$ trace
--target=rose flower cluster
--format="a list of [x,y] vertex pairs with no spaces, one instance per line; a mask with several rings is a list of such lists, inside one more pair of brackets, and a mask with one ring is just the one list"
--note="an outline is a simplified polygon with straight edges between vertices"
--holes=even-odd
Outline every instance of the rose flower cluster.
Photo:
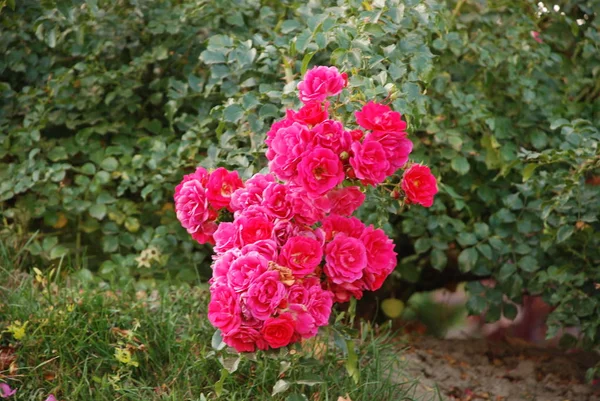
[[[407,137],[406,124],[399,113],[382,104],[368,102],[355,114],[357,127],[350,129],[330,115],[332,109],[328,98],[339,95],[348,84],[347,75],[332,67],[319,66],[309,70],[298,85],[299,97],[304,105],[297,111],[287,110],[285,118],[273,124],[266,137],[269,173],[255,175],[244,183],[236,173],[219,168],[210,173],[202,168],[184,178],[175,191],[175,210],[181,223],[198,243],[214,243],[213,275],[210,281],[211,299],[208,308],[208,319],[220,332],[225,343],[241,352],[278,348],[316,335],[320,326],[327,326],[334,302],[347,302],[353,297],[360,299],[364,291],[378,290],[397,264],[394,243],[381,229],[366,225],[352,214],[364,203],[366,186],[377,186],[403,168],[404,172],[397,192],[401,190],[406,202],[431,207],[438,184],[427,166],[408,163],[413,144]],[[218,221],[224,209],[233,214],[233,222]]]

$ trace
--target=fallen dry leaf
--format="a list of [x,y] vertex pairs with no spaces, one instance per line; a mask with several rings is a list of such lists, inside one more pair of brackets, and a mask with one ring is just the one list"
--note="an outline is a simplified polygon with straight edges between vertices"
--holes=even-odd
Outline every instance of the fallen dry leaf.
[[340,396],[337,401],[353,401],[350,398],[348,394],[346,394],[346,397],[344,397]]

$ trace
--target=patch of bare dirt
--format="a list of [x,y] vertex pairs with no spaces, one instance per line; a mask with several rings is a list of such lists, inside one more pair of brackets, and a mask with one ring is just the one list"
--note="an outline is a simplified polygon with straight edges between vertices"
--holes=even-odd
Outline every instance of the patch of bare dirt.
[[483,339],[455,340],[441,340],[427,337],[410,340],[403,355],[406,360],[406,375],[421,379],[418,394],[425,400],[430,399],[437,385],[441,393],[447,400],[462,401],[488,400],[493,401],[600,401],[600,386],[587,384],[584,380],[586,370],[598,361],[598,356],[590,353],[576,352],[564,352],[557,349],[538,347],[520,340],[506,340],[502,342],[493,342]]

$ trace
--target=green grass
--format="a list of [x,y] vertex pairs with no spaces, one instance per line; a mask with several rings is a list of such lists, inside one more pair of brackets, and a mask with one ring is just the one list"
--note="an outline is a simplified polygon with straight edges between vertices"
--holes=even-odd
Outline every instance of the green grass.
[[[12,267],[6,248],[0,247],[0,303],[0,347],[7,353],[17,357],[13,369],[0,365],[0,379],[18,390],[14,400],[42,400],[52,393],[60,400],[215,400],[219,393],[222,400],[337,400],[339,396],[349,395],[352,400],[412,400],[416,381],[399,379],[401,370],[398,352],[388,340],[389,330],[375,330],[364,324],[353,332],[360,375],[357,382],[349,375],[346,367],[347,353],[342,350],[346,345],[348,329],[340,323],[324,331],[314,340],[288,350],[242,356],[236,371],[230,374],[222,366],[231,366],[238,356],[227,349],[215,350],[211,343],[214,331],[206,318],[207,291],[205,287],[165,286],[142,290],[133,283],[115,289],[95,280],[87,284],[75,280],[69,269],[62,267],[42,274],[24,273]],[[24,337],[18,340],[6,329],[17,321],[27,322]],[[130,350],[131,362],[126,360],[127,354],[119,360],[114,356],[117,349]],[[271,397],[274,386],[280,379],[285,391]]]

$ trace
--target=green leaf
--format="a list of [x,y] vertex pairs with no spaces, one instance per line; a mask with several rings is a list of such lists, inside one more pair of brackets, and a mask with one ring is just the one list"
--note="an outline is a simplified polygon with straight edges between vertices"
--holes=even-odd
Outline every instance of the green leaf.
[[554,120],[550,125],[550,129],[553,130],[554,130],[565,125],[569,124],[569,121],[563,118],[559,118],[561,119]]
[[105,216],[107,212],[107,208],[105,204],[95,204],[90,207],[89,212],[91,216],[98,220],[102,220]]
[[429,238],[421,237],[415,241],[414,247],[416,252],[419,253],[423,253],[428,250],[431,246],[431,242]]
[[492,260],[493,256],[493,253],[491,247],[487,244],[478,244],[476,247],[479,252],[485,257],[489,260]]
[[68,253],[68,249],[64,246],[62,245],[58,245],[52,249],[50,253],[50,258],[52,259],[56,259],[60,258],[64,256]]
[[517,266],[513,263],[504,263],[500,269],[499,273],[498,274],[498,279],[502,282],[504,282],[511,278],[514,273],[516,272],[517,268]]
[[525,182],[529,180],[538,166],[539,165],[531,163],[526,165],[522,172],[523,182]]
[[459,254],[458,261],[461,272],[468,272],[472,270],[475,266],[477,262],[478,258],[478,254],[476,249],[471,247],[465,249]]
[[224,119],[229,122],[236,123],[240,120],[244,113],[244,109],[240,106],[236,104],[232,104],[232,105],[227,106],[224,111]]
[[470,168],[468,161],[465,157],[461,156],[457,156],[452,159],[451,164],[452,169],[461,175],[464,175],[469,172]]
[[116,158],[112,157],[107,157],[101,162],[100,167],[105,170],[110,172],[114,171],[118,168],[118,164],[119,164]]
[[203,79],[198,77],[193,74],[189,74],[188,77],[188,84],[191,90],[194,92],[198,93],[202,91],[203,87]]
[[568,239],[572,235],[574,231],[574,227],[571,225],[563,225],[558,229],[557,234],[557,242],[559,243],[563,242]]
[[458,233],[457,240],[462,247],[473,245],[477,243],[477,237],[472,233],[464,232]]
[[286,391],[290,388],[290,384],[289,382],[282,379],[279,379],[275,384],[273,387],[272,392],[272,397],[278,394],[282,393]]
[[435,269],[439,271],[443,270],[446,266],[447,262],[447,256],[445,252],[439,249],[433,249],[431,252],[430,257],[430,261],[432,265]]
[[295,30],[299,29],[302,25],[296,20],[285,20],[281,25],[281,32],[285,34],[287,34]]
[[296,49],[299,53],[303,54],[306,49],[308,46],[312,37],[312,33],[310,30],[306,29],[296,37],[295,46],[296,44]]
[[518,265],[523,271],[531,273],[534,272],[539,269],[538,263],[536,259],[530,255],[528,255],[523,257],[519,260]]
[[353,379],[357,385],[359,381],[359,377],[360,373],[358,367],[358,357],[355,351],[355,345],[353,340],[346,340],[346,344],[348,352],[347,355],[347,359],[345,364],[346,370],[349,376]]
[[200,55],[199,59],[204,63],[209,65],[214,64],[225,63],[226,59],[224,53],[218,51],[210,50],[204,50]]
[[213,334],[211,341],[211,345],[213,349],[219,351],[225,348],[226,344],[223,342],[220,330],[217,329]]
[[308,66],[315,53],[316,52],[308,52],[303,58],[301,68],[301,75],[304,76],[308,68]]
[[513,320],[516,318],[518,312],[517,308],[514,304],[508,303],[503,303],[503,307],[502,312],[503,316],[508,319]]
[[478,222],[474,224],[474,230],[475,234],[480,238],[478,239],[483,239],[488,238],[489,234],[489,227],[486,223]]

